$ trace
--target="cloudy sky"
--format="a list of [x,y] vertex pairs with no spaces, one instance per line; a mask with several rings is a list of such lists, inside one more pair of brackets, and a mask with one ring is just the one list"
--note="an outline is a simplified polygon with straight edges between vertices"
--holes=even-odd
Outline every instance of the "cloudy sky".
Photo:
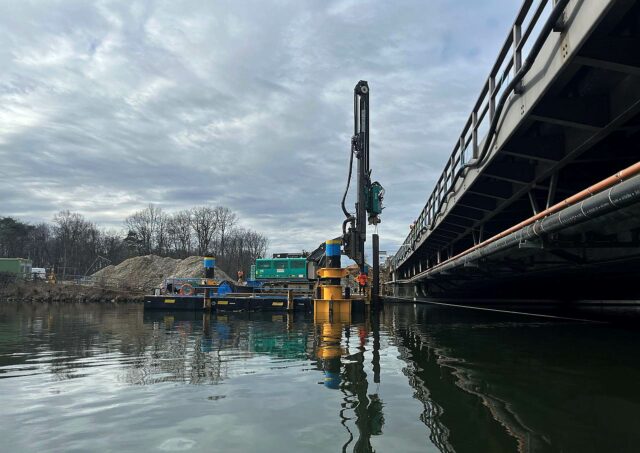
[[448,157],[520,5],[520,0],[434,0],[368,1],[364,0],[184,1],[26,1],[0,0],[0,213],[29,221],[50,220],[58,210],[71,209],[106,227],[122,227],[122,218],[152,202],[169,212],[201,204],[223,204],[238,212],[243,225],[265,233],[271,240],[272,250],[308,249],[339,234],[343,215],[339,206],[346,179],[353,114],[353,88],[359,79],[367,80],[371,88],[371,162],[374,177],[386,187],[386,207],[380,227],[381,248],[394,252],[422,207]]

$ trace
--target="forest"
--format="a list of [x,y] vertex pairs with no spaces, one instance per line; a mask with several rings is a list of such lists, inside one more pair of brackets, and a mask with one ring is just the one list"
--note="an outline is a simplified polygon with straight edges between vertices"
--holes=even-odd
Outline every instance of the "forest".
[[64,210],[55,215],[51,222],[31,224],[12,217],[0,217],[0,257],[18,257],[31,259],[34,267],[54,268],[58,276],[70,275],[89,275],[109,264],[116,265],[130,257],[152,254],[180,258],[195,255],[211,255],[217,257],[217,265],[225,270],[244,270],[246,275],[255,259],[264,256],[267,252],[269,241],[263,234],[240,226],[238,214],[223,206],[199,206],[172,213],[166,212],[161,208],[151,204],[145,208],[135,212],[125,219],[121,230],[102,228],[79,213]]

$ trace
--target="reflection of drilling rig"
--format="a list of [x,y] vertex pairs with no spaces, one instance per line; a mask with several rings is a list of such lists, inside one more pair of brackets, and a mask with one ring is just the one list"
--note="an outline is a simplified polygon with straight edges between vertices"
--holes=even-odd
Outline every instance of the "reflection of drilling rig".
[[[341,321],[316,320],[315,329],[315,355],[318,360],[317,365],[324,374],[324,386],[328,389],[339,390],[343,396],[340,412],[341,423],[348,433],[348,438],[343,446],[343,451],[347,451],[348,446],[354,442],[353,451],[373,451],[371,437],[381,434],[384,423],[383,402],[375,385],[371,386],[370,378],[373,377],[373,384],[380,384],[380,350],[379,318],[366,316],[361,323],[352,324]],[[371,353],[373,373],[369,374],[365,370],[365,354],[368,349]],[[369,344],[371,332],[373,341]],[[357,336],[352,335],[357,331]]]
[[319,325],[320,329],[319,341],[316,351],[317,358],[320,360],[325,377],[324,382],[325,387],[333,389],[339,389],[341,380],[340,376],[341,368],[341,358],[346,352],[341,343],[342,337],[342,332],[345,326],[343,323],[336,323],[324,322]]
[[[366,282],[365,257],[365,248],[367,223],[374,225],[380,223],[384,190],[378,182],[371,182],[371,171],[369,163],[369,87],[367,81],[359,81],[354,90],[354,134],[352,138],[347,185],[342,200],[342,209],[346,217],[342,227],[342,238],[327,241],[325,249],[326,259],[326,266],[318,270],[319,282],[319,293],[314,301],[314,315],[331,316],[338,314],[343,319],[348,319],[351,314],[351,303],[349,290],[342,292],[341,280],[347,273],[340,263],[342,244],[344,254],[355,261],[359,268],[359,281]],[[373,234],[373,277],[371,299],[375,306],[378,302],[379,280],[378,235]],[[352,174],[354,156],[357,161],[357,199],[355,205],[355,214],[350,213],[345,205]]]

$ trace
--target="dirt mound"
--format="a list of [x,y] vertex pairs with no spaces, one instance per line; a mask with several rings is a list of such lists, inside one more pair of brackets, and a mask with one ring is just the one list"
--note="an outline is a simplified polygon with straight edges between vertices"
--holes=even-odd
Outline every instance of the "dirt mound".
[[[129,286],[146,290],[150,290],[161,285],[163,279],[172,277],[195,278],[204,277],[203,257],[192,256],[183,260],[153,255],[147,255],[130,258],[115,266],[111,265],[104,268],[92,275],[95,281]],[[215,272],[216,281],[231,280],[222,270],[217,268]]]

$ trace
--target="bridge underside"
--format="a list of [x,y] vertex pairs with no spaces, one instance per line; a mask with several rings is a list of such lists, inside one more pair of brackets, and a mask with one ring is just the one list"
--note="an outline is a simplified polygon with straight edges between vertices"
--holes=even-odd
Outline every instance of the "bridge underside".
[[[621,209],[611,209],[604,215],[594,214],[589,219],[528,241],[514,240],[510,246],[471,260],[459,260],[443,271],[441,264],[557,203],[640,161],[640,3],[621,0],[614,4],[532,106],[522,106],[522,118],[511,134],[476,175],[465,178],[463,191],[451,199],[451,206],[415,246],[415,250],[395,270],[396,294],[410,296],[444,295],[449,296],[497,297],[618,298],[640,298],[640,206],[635,202]],[[511,101],[511,114],[520,99],[516,96]]]
[[399,285],[396,289],[396,295],[407,297],[453,297],[498,299],[502,298],[549,299],[640,299],[640,202],[630,206],[564,229],[557,233],[543,234],[533,240],[520,240],[517,234],[511,239],[515,245],[474,260],[468,260],[439,273]]

